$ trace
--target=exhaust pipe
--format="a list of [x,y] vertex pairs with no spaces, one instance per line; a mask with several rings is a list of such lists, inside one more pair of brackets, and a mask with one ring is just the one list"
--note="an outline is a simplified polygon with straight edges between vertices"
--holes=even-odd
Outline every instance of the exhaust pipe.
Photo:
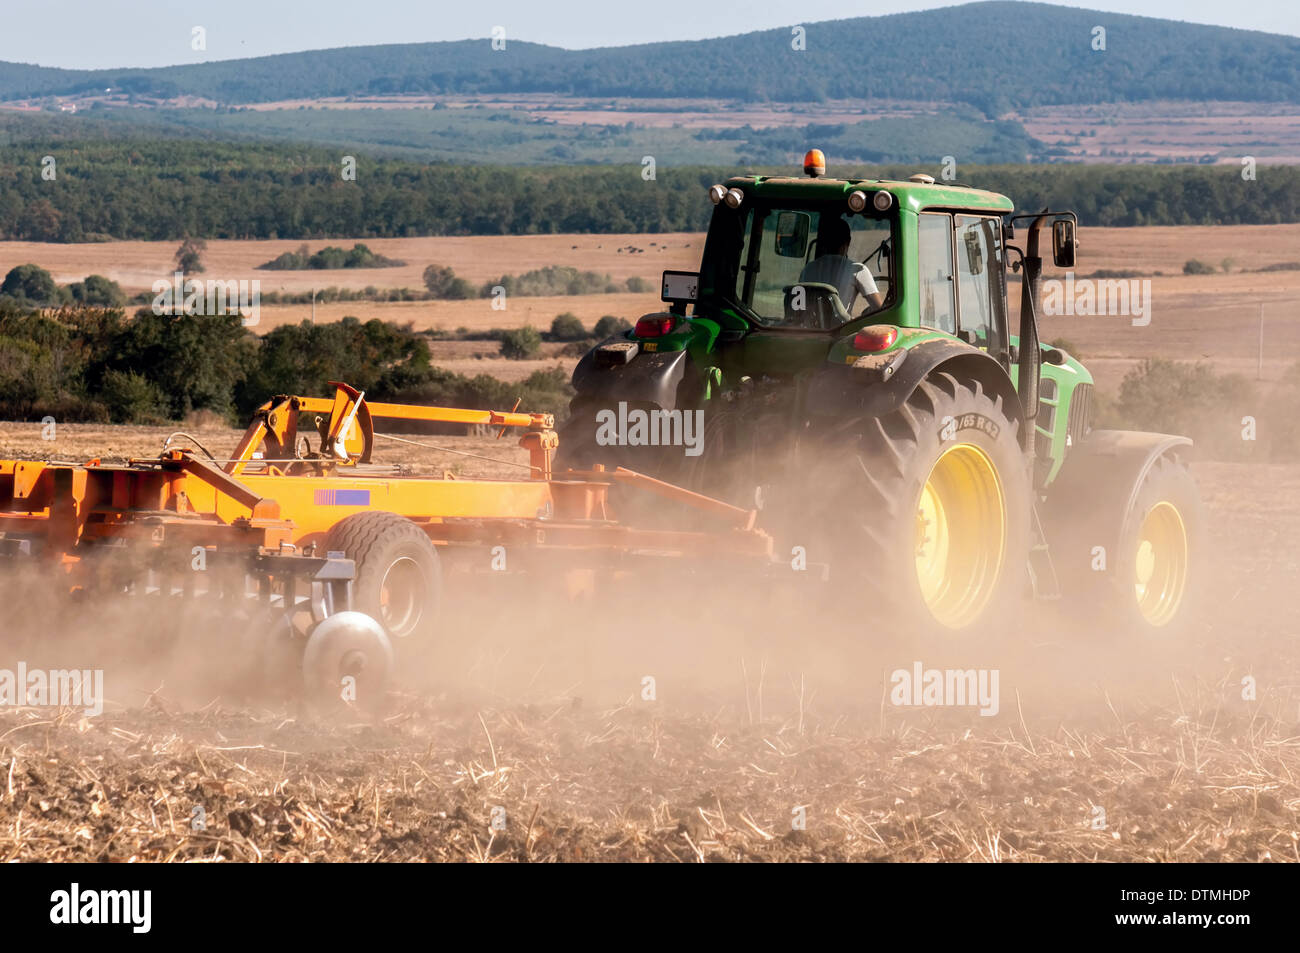
[[1041,373],[1041,352],[1037,324],[1037,316],[1040,304],[1043,261],[1040,252],[1040,231],[1048,216],[1040,215],[1030,223],[1023,260],[1021,293],[1017,388],[1026,424],[1023,440],[1024,450],[1031,458],[1034,452],[1034,425],[1039,407],[1039,384]]

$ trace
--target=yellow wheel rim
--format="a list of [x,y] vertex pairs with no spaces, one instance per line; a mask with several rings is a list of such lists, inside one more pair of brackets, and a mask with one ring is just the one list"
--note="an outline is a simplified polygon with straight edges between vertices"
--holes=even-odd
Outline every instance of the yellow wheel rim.
[[986,607],[995,590],[1001,572],[1006,542],[1006,509],[1002,483],[996,468],[984,450],[970,444],[955,444],[944,451],[935,464],[918,498],[916,517],[916,571],[923,600],[936,620],[949,628],[960,628],[971,624]]
[[1174,504],[1162,500],[1147,513],[1139,530],[1135,563],[1135,591],[1139,610],[1146,622],[1154,626],[1166,625],[1176,615],[1185,587],[1189,563],[1187,532],[1180,513]]

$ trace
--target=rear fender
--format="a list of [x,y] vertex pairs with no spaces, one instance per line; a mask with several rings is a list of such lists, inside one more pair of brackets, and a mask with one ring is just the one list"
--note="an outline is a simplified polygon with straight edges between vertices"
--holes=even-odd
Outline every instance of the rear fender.
[[679,350],[648,353],[641,349],[628,363],[602,366],[597,363],[596,354],[605,344],[624,341],[619,337],[612,337],[585,355],[574,369],[572,382],[577,394],[575,401],[594,402],[602,405],[620,402],[651,404],[665,410],[677,409],[683,382],[694,379],[694,368],[687,350]]
[[886,415],[901,407],[925,378],[934,373],[948,372],[959,379],[978,379],[986,392],[1001,395],[1006,416],[1015,423],[1023,443],[1024,431],[1020,404],[1010,378],[998,361],[983,351],[956,339],[931,339],[908,348],[862,357],[852,364],[827,363],[817,371],[810,382],[807,397],[807,410],[810,415],[820,417],[845,416],[854,418]]

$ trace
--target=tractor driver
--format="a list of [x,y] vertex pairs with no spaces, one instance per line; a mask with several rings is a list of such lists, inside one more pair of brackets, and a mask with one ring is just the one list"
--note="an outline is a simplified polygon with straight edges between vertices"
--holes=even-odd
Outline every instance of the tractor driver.
[[827,215],[822,218],[818,228],[817,257],[805,265],[800,276],[800,281],[828,283],[836,287],[847,312],[851,315],[859,293],[866,298],[872,311],[883,306],[884,295],[880,293],[869,268],[863,263],[856,262],[848,257],[851,235],[850,224],[840,217]]

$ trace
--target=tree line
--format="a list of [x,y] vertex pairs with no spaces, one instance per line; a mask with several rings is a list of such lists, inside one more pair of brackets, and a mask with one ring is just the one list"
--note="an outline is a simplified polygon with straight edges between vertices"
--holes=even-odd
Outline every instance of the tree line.
[[[174,240],[188,236],[216,239],[312,239],[475,235],[700,231],[712,212],[704,193],[708,186],[742,170],[789,175],[790,168],[660,167],[654,179],[643,178],[641,166],[492,167],[361,159],[354,182],[341,178],[340,156],[324,149],[169,140],[30,143],[9,149],[0,171],[0,239],[60,242],[111,240]],[[1251,180],[1242,166],[964,165],[958,155],[957,181],[1009,195],[1021,209],[1074,208],[1084,225],[1272,224],[1300,221],[1300,166],[1259,166]],[[831,170],[836,176],[906,178],[917,167],[846,165]],[[42,158],[54,155],[57,178],[42,177]],[[939,176],[941,156],[926,170]]]
[[467,378],[432,364],[428,336],[396,323],[347,317],[338,322],[279,326],[260,337],[241,325],[238,315],[160,315],[144,308],[131,315],[119,308],[76,306],[54,310],[26,308],[11,298],[0,297],[0,419],[38,420],[47,415],[61,421],[152,423],[184,419],[194,411],[211,411],[236,424],[274,394],[330,394],[329,380],[346,380],[375,399],[488,409],[508,409],[518,398],[529,410],[563,414],[571,393],[566,372],[558,368],[536,372],[522,382],[507,383],[485,374]]

